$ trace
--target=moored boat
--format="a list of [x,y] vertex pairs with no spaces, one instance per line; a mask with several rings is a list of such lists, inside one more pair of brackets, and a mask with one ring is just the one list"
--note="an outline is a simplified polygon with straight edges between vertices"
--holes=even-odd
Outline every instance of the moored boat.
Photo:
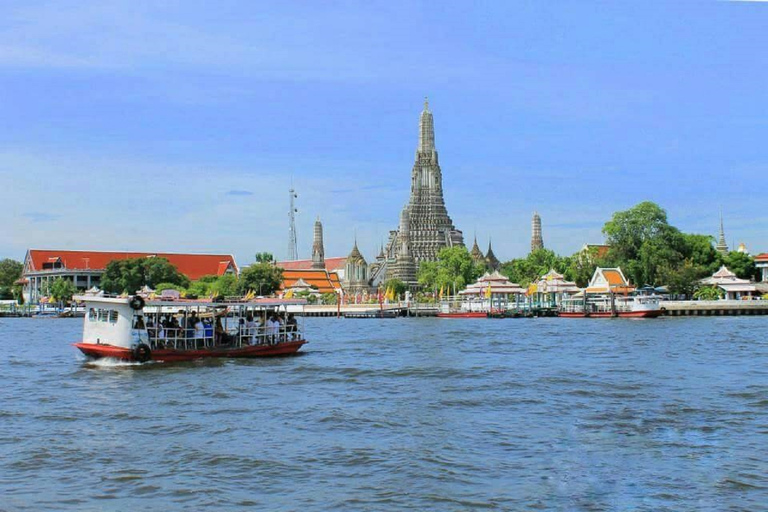
[[295,354],[306,342],[302,330],[292,315],[287,313],[288,306],[303,306],[304,300],[260,299],[236,302],[211,302],[174,300],[146,301],[140,296],[124,298],[99,295],[87,295],[76,298],[86,304],[86,311],[82,341],[73,345],[90,358],[114,358],[130,361],[185,361],[206,358],[252,358]]
[[561,301],[558,311],[558,316],[565,318],[610,318],[614,317],[627,318],[654,318],[661,315],[660,297],[656,295],[631,295],[627,296],[601,295],[593,297],[573,298]]

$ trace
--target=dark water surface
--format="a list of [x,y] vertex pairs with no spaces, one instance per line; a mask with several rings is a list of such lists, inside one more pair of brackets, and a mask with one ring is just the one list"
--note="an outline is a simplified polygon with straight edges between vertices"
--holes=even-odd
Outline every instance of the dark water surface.
[[768,317],[643,319],[639,320],[532,319],[500,320],[397,319],[393,320],[308,319],[307,330],[310,341],[303,356],[268,360],[200,362],[183,364],[108,365],[87,363],[69,344],[80,336],[81,320],[0,319],[0,510],[235,510],[472,510],[768,510]]

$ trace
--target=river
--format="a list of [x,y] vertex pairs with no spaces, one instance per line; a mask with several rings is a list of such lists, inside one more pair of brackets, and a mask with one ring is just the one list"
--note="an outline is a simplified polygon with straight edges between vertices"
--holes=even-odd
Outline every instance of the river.
[[320,318],[306,319],[308,340],[301,356],[263,360],[211,361],[180,364],[90,364],[69,344],[81,336],[81,319],[0,319],[0,510],[312,510],[468,510],[679,511],[768,510],[768,317],[678,318],[647,320],[554,318],[490,320],[410,319],[352,320]]

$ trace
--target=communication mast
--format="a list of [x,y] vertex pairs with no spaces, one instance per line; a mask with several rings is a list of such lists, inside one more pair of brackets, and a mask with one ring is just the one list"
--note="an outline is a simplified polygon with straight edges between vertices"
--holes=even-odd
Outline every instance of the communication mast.
[[299,211],[295,207],[295,200],[298,196],[295,191],[292,185],[289,191],[289,202],[290,206],[289,213],[289,233],[288,254],[287,258],[289,261],[298,260],[297,239],[295,218],[295,214]]

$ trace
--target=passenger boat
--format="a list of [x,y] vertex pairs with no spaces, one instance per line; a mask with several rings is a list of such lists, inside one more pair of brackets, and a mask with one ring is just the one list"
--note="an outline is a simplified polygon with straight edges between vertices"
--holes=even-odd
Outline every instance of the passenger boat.
[[632,318],[654,318],[661,315],[660,296],[647,294],[622,296],[612,295],[602,295],[593,297],[564,299],[561,303],[558,310],[558,316],[566,318],[609,318],[613,317]]
[[126,297],[110,297],[102,295],[84,295],[75,299],[85,303],[86,309],[82,341],[73,345],[90,358],[114,358],[136,362],[159,361],[168,362],[212,358],[252,358],[295,354],[306,342],[302,331],[291,314],[287,313],[288,308],[303,307],[305,300],[260,299],[236,302],[210,302],[187,300],[146,300],[140,296]]

